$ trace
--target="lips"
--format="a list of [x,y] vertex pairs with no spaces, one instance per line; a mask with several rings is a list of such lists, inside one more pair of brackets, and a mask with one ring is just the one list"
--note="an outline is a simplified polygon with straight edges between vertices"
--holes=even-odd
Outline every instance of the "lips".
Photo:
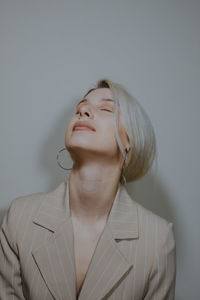
[[77,129],[81,130],[85,130],[83,129],[88,130],[95,131],[94,127],[88,122],[86,121],[77,121],[74,126],[73,129],[74,130],[79,130]]

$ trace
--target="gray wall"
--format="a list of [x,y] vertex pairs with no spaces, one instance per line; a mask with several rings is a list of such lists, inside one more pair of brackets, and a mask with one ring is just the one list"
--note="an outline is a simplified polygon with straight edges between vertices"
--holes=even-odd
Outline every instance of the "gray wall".
[[[64,135],[68,118],[74,111],[74,105],[85,92],[95,84],[98,79],[104,76],[121,83],[139,100],[150,116],[156,133],[158,148],[158,166],[142,179],[135,183],[128,185],[128,190],[135,199],[151,210],[174,223],[177,246],[177,271],[176,300],[197,299],[199,292],[200,244],[199,231],[200,191],[199,187],[200,159],[199,122],[200,104],[199,100],[200,90],[200,62],[199,58],[200,34],[200,1],[190,0],[148,0],[144,1],[134,0],[69,1],[37,0],[0,0],[0,134],[1,138],[0,157],[0,180],[1,200],[0,204],[1,218],[12,200],[18,196],[50,190],[69,175],[56,164],[56,152],[64,146]],[[68,155],[67,166],[71,167],[72,163]]]

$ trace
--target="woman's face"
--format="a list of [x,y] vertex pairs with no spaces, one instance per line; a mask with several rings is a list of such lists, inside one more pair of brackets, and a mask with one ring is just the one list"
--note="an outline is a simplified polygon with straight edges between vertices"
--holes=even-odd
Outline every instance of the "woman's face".
[[[114,118],[114,102],[112,94],[109,88],[99,88],[90,92],[77,106],[74,114],[71,118],[67,126],[66,130],[65,139],[65,143],[66,147],[73,157],[74,156],[81,158],[91,157],[107,158],[110,162],[114,159],[119,160],[120,150],[115,137]],[[125,148],[127,142],[127,137],[123,126],[121,120],[119,112],[119,134]],[[93,131],[83,127],[73,127],[77,121],[81,122],[85,122],[93,127]]]

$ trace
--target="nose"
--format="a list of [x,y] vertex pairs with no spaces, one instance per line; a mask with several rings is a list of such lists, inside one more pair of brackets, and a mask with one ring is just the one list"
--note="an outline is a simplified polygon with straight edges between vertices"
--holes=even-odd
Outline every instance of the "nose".
[[93,118],[93,115],[91,110],[88,105],[83,105],[79,110],[79,115],[81,116],[85,116],[86,115],[88,117]]

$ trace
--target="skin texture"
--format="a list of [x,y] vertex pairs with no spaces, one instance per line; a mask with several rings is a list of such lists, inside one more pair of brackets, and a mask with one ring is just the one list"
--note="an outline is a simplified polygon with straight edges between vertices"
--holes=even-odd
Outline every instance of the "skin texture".
[[[116,194],[124,158],[119,148],[115,137],[114,120],[114,103],[101,101],[102,98],[106,98],[113,99],[110,89],[106,88],[100,88],[90,92],[86,97],[88,101],[79,104],[74,114],[67,125],[65,137],[65,145],[71,155],[73,162],[73,166],[69,178],[69,188],[70,210],[74,234],[74,245],[77,283],[76,281],[77,294],[79,294],[91,259],[104,228]],[[121,120],[121,114],[119,110],[119,134],[123,145],[128,151],[130,148],[128,138]],[[88,121],[95,129],[95,131],[81,130],[77,130],[73,131],[73,126],[78,121]]]
[[[110,89],[106,88],[99,88],[89,93],[86,97],[89,101],[79,104],[74,114],[67,125],[65,139],[65,144],[73,160],[73,167],[71,171],[69,179],[70,193],[70,203],[71,211],[81,222],[86,223],[93,224],[106,216],[115,197],[124,158],[119,148],[115,137],[114,120],[114,103],[100,101],[103,97],[113,99]],[[121,114],[119,110],[119,134],[124,148],[130,148],[129,141],[120,117]],[[88,121],[94,127],[96,131],[80,130],[73,131],[73,126],[78,121]],[[105,109],[111,110],[106,111]]]

